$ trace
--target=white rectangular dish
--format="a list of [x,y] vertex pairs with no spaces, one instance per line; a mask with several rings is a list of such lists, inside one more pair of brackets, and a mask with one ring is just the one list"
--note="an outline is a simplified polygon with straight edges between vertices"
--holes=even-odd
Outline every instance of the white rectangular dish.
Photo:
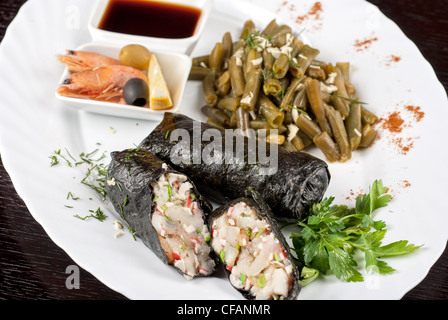
[[[152,51],[156,56],[162,69],[173,103],[173,107],[166,110],[153,110],[146,108],[89,99],[77,98],[62,96],[56,92],[56,97],[61,101],[70,106],[78,109],[96,113],[127,118],[132,118],[146,120],[161,120],[165,111],[175,112],[179,111],[180,104],[189,74],[191,67],[192,61],[190,57],[181,53],[157,51]],[[91,42],[82,45],[75,49],[78,51],[86,51],[99,53],[117,59],[122,46],[117,44],[102,44]],[[69,72],[66,67],[61,77],[58,84],[60,84],[69,77]]]

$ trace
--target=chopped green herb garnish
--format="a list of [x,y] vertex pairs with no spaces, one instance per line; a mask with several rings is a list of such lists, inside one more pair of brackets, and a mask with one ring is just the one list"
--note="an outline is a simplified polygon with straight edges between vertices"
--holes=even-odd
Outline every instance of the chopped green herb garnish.
[[240,280],[243,285],[245,284],[247,278],[246,275],[242,274],[240,274]]
[[225,262],[224,257],[225,259],[225,254],[224,250],[221,250],[220,253],[220,259],[221,259],[224,264]]
[[259,238],[266,230],[266,226],[263,226],[257,233],[255,237],[255,238]]
[[329,96],[337,97],[345,100],[352,103],[361,104],[368,104],[368,103],[357,100],[352,99],[344,97],[340,95],[336,94],[332,94]]
[[78,200],[81,198],[77,197],[74,197],[72,193],[70,192],[68,192],[67,199],[71,198],[73,200]]
[[107,218],[107,217],[101,209],[99,206],[98,209],[96,211],[90,210],[89,211],[89,212],[93,213],[89,215],[84,217],[80,217],[79,215],[73,215],[76,217],[82,220],[85,220],[89,218],[93,218],[98,220],[102,222],[103,221]]
[[326,198],[322,201],[313,205],[310,210],[310,214],[306,221],[297,222],[297,226],[301,229],[299,234],[291,234],[293,249],[297,256],[297,260],[306,268],[307,280],[318,278],[309,276],[313,269],[324,275],[330,270],[340,279],[350,282],[363,281],[363,275],[356,269],[357,265],[354,254],[357,248],[364,253],[366,271],[374,270],[382,274],[395,271],[385,262],[379,258],[397,256],[413,252],[419,247],[409,243],[404,240],[394,242],[387,245],[380,245],[386,233],[386,223],[380,220],[375,221],[371,215],[376,210],[387,205],[391,200],[391,196],[386,194],[387,188],[382,185],[382,180],[375,180],[371,187],[368,194],[357,197],[354,209],[343,205],[332,205],[334,197]]
[[263,68],[262,71],[263,80],[267,80],[271,78],[273,78],[275,73],[271,70],[270,70]]
[[130,232],[134,239],[135,241],[136,239],[135,233],[136,234],[135,230],[130,227],[128,227],[128,231]]
[[265,274],[262,274],[258,279],[257,277],[256,284],[257,286],[261,288],[265,288],[264,287],[266,283],[266,279]]
[[171,186],[172,185],[168,184],[168,199],[169,201],[172,195],[172,191]]

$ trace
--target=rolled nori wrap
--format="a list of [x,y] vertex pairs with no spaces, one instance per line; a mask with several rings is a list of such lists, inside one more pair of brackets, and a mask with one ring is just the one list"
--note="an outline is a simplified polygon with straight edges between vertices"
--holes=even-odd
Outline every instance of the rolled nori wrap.
[[191,180],[185,175],[174,170],[154,155],[146,151],[137,148],[111,153],[111,162],[108,168],[110,179],[106,186],[107,194],[117,213],[125,220],[147,247],[151,249],[164,263],[174,266],[185,278],[190,279],[199,276],[209,276],[215,271],[216,257],[209,246],[210,236],[205,216],[213,210],[211,204],[199,193]]
[[[250,187],[258,191],[273,211],[276,218],[281,221],[294,222],[305,218],[312,204],[321,200],[329,184],[330,176],[326,162],[303,152],[289,152],[282,148],[256,139],[233,134],[231,129],[223,130],[207,124],[196,121],[184,115],[166,112],[162,122],[138,146],[155,154],[176,169],[190,177],[202,194],[212,201],[222,204],[239,197],[244,196],[246,188]],[[259,150],[264,150],[269,157],[262,158],[263,153]]]
[[246,299],[267,300],[273,299],[286,300],[292,300],[297,298],[301,288],[298,282],[299,274],[295,266],[287,243],[269,207],[257,193],[253,191],[246,197],[238,198],[215,210],[209,217],[209,228],[212,233],[211,245],[216,254],[219,255],[231,285],[241,293]]

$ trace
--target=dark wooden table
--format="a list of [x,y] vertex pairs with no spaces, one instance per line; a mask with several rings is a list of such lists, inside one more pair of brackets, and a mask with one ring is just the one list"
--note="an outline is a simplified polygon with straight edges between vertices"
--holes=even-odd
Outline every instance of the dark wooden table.
[[[103,299],[113,300],[126,298],[107,287],[86,271],[80,268],[80,289],[67,289],[66,284],[67,277],[66,268],[71,265],[76,265],[64,251],[52,242],[41,226],[33,219],[24,203],[17,194],[0,159],[0,299],[22,299],[26,300],[47,299],[69,300],[80,299],[98,300]],[[421,0],[370,0],[379,7],[383,13],[397,23],[404,32],[420,49],[424,56],[433,66],[441,83],[448,90],[448,0],[427,1]],[[448,300],[448,249],[443,254],[423,281],[404,296],[404,299],[423,300]],[[0,5],[0,40],[2,39],[8,25],[17,13],[24,0],[1,0]]]

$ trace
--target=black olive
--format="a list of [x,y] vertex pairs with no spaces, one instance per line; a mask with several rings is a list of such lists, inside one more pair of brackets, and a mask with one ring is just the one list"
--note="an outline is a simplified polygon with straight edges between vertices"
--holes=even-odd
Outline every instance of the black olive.
[[146,105],[148,101],[149,97],[149,88],[147,82],[139,78],[134,78],[127,81],[123,89],[123,95],[125,100],[128,105],[140,106],[141,107]]

